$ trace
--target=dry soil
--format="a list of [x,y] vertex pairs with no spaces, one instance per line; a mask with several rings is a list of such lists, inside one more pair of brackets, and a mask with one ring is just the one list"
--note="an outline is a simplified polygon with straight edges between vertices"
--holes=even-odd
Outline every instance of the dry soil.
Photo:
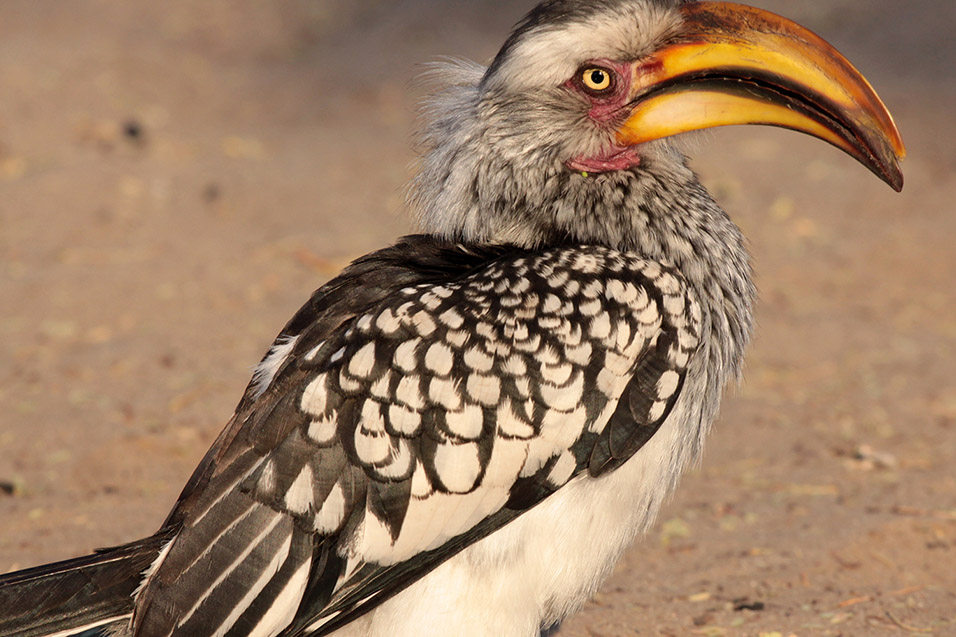
[[[0,573],[132,540],[156,530],[192,469],[228,418],[255,364],[283,324],[315,288],[350,260],[413,229],[402,198],[413,155],[409,148],[423,63],[446,54],[486,61],[530,2],[491,2],[296,0],[165,0],[6,0],[0,4]],[[765,0],[757,3],[804,22],[841,48],[869,76],[896,116],[909,147],[906,191],[898,196],[841,152],[789,132],[753,128],[709,133],[694,151],[695,165],[751,240],[761,295],[757,330],[743,384],[729,395],[700,468],[691,473],[648,536],[631,550],[596,599],[562,628],[561,637],[645,635],[956,635],[956,274],[955,4],[950,0]]]

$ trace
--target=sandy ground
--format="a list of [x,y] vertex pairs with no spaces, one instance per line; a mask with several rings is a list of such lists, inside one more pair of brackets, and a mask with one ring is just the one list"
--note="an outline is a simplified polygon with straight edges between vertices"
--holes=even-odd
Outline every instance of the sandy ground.
[[[0,4],[0,572],[72,556],[146,535],[157,528],[188,475],[227,418],[271,338],[312,291],[347,261],[412,229],[401,191],[408,178],[420,63],[445,54],[487,60],[530,2],[403,0],[396,2],[205,0],[200,10],[188,0],[6,0]],[[768,128],[709,133],[694,163],[751,240],[762,298],[744,384],[730,395],[700,469],[690,474],[647,538],[630,552],[597,598],[563,628],[561,637],[637,635],[956,635],[956,249],[956,146],[953,132],[956,4],[949,0],[767,1],[754,3],[784,12],[832,40],[868,75],[894,112],[909,146],[906,191],[897,196],[853,161],[816,141]]]

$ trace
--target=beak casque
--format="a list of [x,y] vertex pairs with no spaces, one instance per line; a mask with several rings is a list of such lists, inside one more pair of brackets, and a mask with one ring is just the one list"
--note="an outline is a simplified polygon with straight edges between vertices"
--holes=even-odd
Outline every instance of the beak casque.
[[905,156],[904,144],[890,113],[864,77],[836,49],[810,31],[789,20],[757,8],[725,2],[699,2],[682,6],[684,25],[680,39],[635,66],[630,99],[633,110],[617,133],[618,143],[629,146],[685,132],[734,124],[767,124],[796,130],[822,139],[849,153],[897,191],[902,190],[903,178],[898,162]]

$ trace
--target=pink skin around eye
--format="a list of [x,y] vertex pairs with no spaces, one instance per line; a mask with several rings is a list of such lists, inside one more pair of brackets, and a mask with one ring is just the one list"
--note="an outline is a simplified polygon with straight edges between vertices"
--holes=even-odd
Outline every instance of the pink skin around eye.
[[608,131],[610,141],[607,147],[592,156],[580,156],[570,159],[566,164],[568,168],[576,172],[599,173],[630,169],[640,163],[640,157],[633,147],[620,146],[613,142],[614,137],[613,133],[627,115],[627,97],[630,91],[631,77],[630,65],[608,60],[594,60],[587,64],[614,70],[614,91],[606,95],[596,96],[585,90],[577,78],[573,78],[564,85],[569,89],[581,95],[591,103],[587,116],[595,123]]

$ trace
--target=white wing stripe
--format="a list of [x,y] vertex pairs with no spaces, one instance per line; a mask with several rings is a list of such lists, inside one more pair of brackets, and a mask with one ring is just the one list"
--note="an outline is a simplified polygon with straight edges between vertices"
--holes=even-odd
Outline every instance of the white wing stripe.
[[257,462],[253,463],[248,469],[240,474],[237,478],[226,485],[222,485],[219,489],[219,493],[212,502],[207,503],[201,511],[197,511],[196,515],[189,524],[193,527],[199,526],[200,523],[209,512],[218,505],[227,499],[228,496],[233,493],[237,485],[246,478],[258,468],[265,459],[261,457]]
[[132,616],[128,613],[124,615],[103,619],[87,625],[76,627],[43,636],[45,637],[71,637],[92,629],[104,626],[111,623],[127,620]]
[[223,537],[226,534],[247,517],[248,517],[255,507],[252,502],[249,508],[243,514],[239,516],[219,533],[216,536],[213,540],[208,543],[204,551],[201,553],[182,570],[182,575],[185,575],[192,567],[206,556],[218,543]]
[[250,633],[248,637],[271,637],[277,634],[292,622],[303,597],[312,560],[308,560],[299,567],[279,594],[269,609]]
[[288,555],[291,544],[291,533],[281,545],[260,576],[246,594],[238,603],[216,631],[213,637],[221,637],[225,635],[266,586],[275,576]]
[[225,569],[220,574],[206,589],[190,609],[178,622],[178,626],[183,626],[218,586],[234,571],[237,566],[245,560],[252,552],[271,532],[278,524],[282,518],[279,514],[275,514],[271,522],[253,539],[233,562]]

